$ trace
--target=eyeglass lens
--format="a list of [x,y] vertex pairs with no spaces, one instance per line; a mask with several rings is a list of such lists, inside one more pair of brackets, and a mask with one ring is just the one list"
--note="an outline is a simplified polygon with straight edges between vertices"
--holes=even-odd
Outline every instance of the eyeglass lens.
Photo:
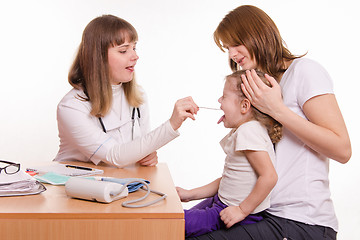
[[17,173],[20,169],[20,164],[18,163],[14,163],[0,160],[1,164],[2,163],[10,164],[8,166],[4,167],[0,167],[0,174],[3,169],[6,174],[13,174]]
[[10,165],[4,168],[4,171],[8,174],[14,174],[18,172],[19,170],[19,165],[17,164],[13,165]]

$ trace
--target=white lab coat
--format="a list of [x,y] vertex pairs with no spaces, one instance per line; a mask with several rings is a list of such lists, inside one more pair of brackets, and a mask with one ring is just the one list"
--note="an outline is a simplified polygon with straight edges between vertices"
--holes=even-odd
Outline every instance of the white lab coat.
[[139,160],[167,143],[179,135],[178,131],[174,131],[168,121],[150,133],[149,114],[148,105],[146,99],[143,105],[139,106],[140,112],[140,118],[135,110],[135,116],[134,133],[133,131],[132,108],[127,101],[122,86],[118,86],[113,86],[113,104],[108,114],[102,118],[105,127],[107,132],[105,133],[102,128],[98,118],[90,115],[91,107],[90,102],[82,100],[79,96],[85,96],[82,90],[71,89],[58,104],[57,115],[60,143],[60,148],[58,153],[54,160],[58,161],[75,160],[87,162],[91,161],[96,164],[103,161],[119,167],[123,167]]

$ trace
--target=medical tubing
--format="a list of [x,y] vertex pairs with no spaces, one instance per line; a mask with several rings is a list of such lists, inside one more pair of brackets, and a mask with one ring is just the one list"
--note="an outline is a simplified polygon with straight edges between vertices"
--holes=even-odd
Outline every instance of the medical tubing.
[[[154,204],[166,198],[167,196],[166,194],[156,191],[150,189],[149,185],[144,181],[141,179],[135,179],[126,183],[122,186],[120,190],[116,191],[110,192],[111,196],[115,196],[119,194],[130,184],[135,182],[139,182],[143,184],[144,185],[142,188],[146,193],[145,195],[137,199],[126,201],[122,203],[123,208],[124,207],[133,208],[137,208],[149,206]],[[143,200],[147,198],[150,193],[151,192],[155,194],[160,195],[160,197],[154,200],[143,204],[135,205],[129,205]],[[143,188],[147,187],[146,188],[146,189]]]
[[122,204],[123,207],[134,208],[146,207],[154,204],[166,198],[167,196],[166,194],[162,193],[152,190],[151,190],[147,192],[151,192],[160,195],[160,197],[154,200],[143,204],[135,205],[129,205],[132,203],[137,202],[137,200],[133,200],[124,202]]

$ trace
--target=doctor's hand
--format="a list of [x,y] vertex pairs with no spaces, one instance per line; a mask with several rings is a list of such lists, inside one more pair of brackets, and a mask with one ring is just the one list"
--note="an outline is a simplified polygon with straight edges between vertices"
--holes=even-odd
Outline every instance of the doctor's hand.
[[138,161],[139,164],[143,166],[153,166],[157,165],[158,161],[157,151],[156,153],[156,151],[152,153],[142,159]]
[[194,114],[196,114],[199,109],[199,108],[195,103],[191,97],[188,97],[181,99],[176,102],[174,108],[172,115],[170,119],[170,123],[174,130],[176,131],[188,117],[192,119],[195,120]]

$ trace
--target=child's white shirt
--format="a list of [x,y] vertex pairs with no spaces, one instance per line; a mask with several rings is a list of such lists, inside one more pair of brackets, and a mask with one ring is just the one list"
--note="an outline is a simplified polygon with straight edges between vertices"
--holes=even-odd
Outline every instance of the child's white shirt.
[[[263,151],[268,152],[271,161],[275,162],[275,155],[273,145],[266,129],[260,122],[252,120],[243,124],[235,130],[233,130],[221,140],[220,144],[227,156],[226,156],[224,168],[218,192],[220,200],[225,204],[229,206],[238,206],[251,192],[255,185],[257,180],[257,176],[254,170],[251,166],[243,152],[244,150]],[[270,197],[269,194],[266,198],[252,213],[257,213],[267,209],[270,205]]]

